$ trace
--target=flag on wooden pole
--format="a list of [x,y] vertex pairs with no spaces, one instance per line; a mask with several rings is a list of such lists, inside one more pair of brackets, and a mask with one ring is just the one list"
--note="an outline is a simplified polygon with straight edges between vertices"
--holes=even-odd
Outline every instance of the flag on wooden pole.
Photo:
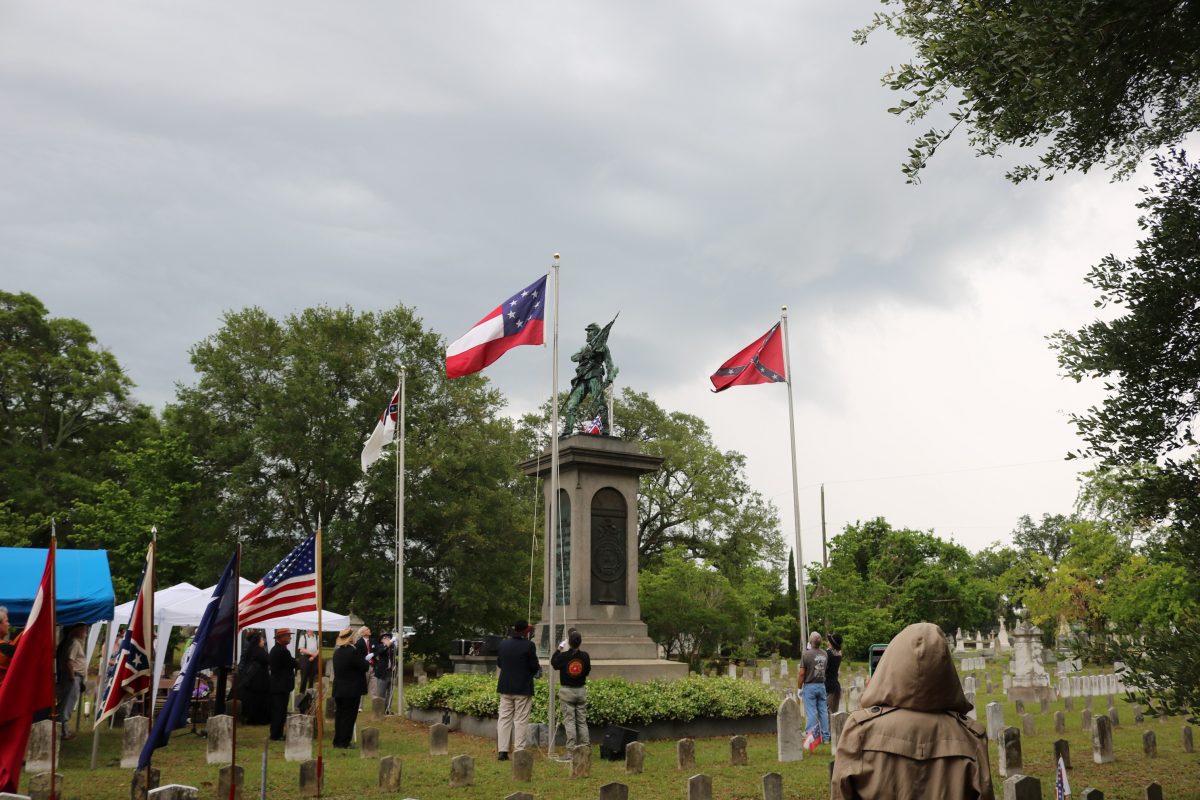
[[238,612],[240,629],[255,626],[272,619],[317,609],[315,535],[305,540],[274,567],[240,600]]
[[151,639],[153,628],[152,609],[155,581],[154,549],[152,544],[148,550],[142,578],[126,630],[118,651],[116,664],[98,709],[97,724],[112,715],[126,698],[136,697],[150,688],[152,670]]
[[19,636],[0,690],[0,792],[18,794],[22,768],[34,713],[54,706],[56,701],[54,675],[55,648],[54,597],[55,543],[53,539],[47,553],[46,566],[23,633]]

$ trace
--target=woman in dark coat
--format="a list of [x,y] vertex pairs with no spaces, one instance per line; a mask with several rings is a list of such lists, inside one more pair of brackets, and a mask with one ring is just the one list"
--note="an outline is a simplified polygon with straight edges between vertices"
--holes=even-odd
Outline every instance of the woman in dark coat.
[[354,630],[348,627],[339,633],[332,661],[333,669],[333,680],[332,691],[335,703],[335,727],[333,747],[346,748],[351,747],[351,741],[361,699],[367,692],[367,678],[369,663],[365,657],[354,645]]
[[246,725],[264,725],[270,723],[270,698],[269,659],[266,647],[266,638],[263,632],[255,632],[246,643],[238,670],[238,695],[242,703],[242,720]]

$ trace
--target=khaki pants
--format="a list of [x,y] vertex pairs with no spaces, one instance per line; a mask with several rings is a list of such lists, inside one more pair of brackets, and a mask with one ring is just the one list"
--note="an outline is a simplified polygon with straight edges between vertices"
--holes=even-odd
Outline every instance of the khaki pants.
[[497,744],[498,752],[511,752],[526,748],[527,740],[528,720],[532,704],[532,696],[501,694],[497,724]]
[[576,746],[586,746],[590,744],[586,713],[586,687],[571,687],[561,686],[558,692],[558,697],[560,701],[565,732],[567,751]]

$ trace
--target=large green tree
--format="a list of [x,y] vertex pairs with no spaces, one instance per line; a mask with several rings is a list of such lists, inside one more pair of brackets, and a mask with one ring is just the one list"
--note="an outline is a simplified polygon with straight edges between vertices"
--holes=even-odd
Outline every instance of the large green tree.
[[[1138,205],[1145,212],[1138,222],[1144,233],[1132,258],[1107,257],[1091,270],[1086,280],[1099,292],[1098,304],[1113,312],[1075,332],[1061,332],[1053,338],[1061,367],[1070,378],[1102,380],[1106,390],[1105,400],[1073,418],[1084,444],[1079,454],[1098,458],[1102,468],[1084,498],[1093,508],[1115,513],[1122,528],[1146,541],[1151,551],[1160,553],[1159,563],[1183,567],[1192,586],[1200,585],[1200,457],[1196,455],[1195,422],[1200,411],[1200,169],[1179,152],[1153,158],[1156,184]],[[1177,609],[1169,629],[1145,630],[1147,645],[1113,653],[1137,672],[1136,684],[1156,703],[1200,717],[1200,611],[1200,597],[1193,590],[1190,602]]]
[[903,169],[914,182],[939,145],[961,128],[978,155],[993,156],[1007,147],[1035,149],[1037,158],[1008,172],[1013,181],[1104,165],[1123,173],[1133,170],[1147,153],[1177,143],[1200,126],[1200,5],[1188,0],[977,0],[881,0],[885,9],[854,37],[861,43],[876,29],[887,29],[912,45],[915,57],[887,72],[882,83],[902,95],[893,112],[916,122],[943,108],[948,118],[918,138]]
[[972,555],[960,545],[940,539],[929,532],[893,528],[884,518],[849,525],[830,542],[829,567],[812,565],[813,583],[821,587],[809,603],[810,618],[828,621],[831,631],[843,634],[845,648],[856,657],[863,657],[871,643],[887,642],[906,625],[920,621],[934,622],[950,633],[957,629],[987,629],[994,626],[999,599],[995,585],[977,573]]
[[187,432],[206,493],[209,512],[193,522],[218,562],[236,541],[243,543],[243,573],[252,577],[264,573],[287,551],[323,523],[326,605],[379,622],[394,617],[395,476],[392,458],[380,460],[364,476],[359,463],[359,452],[397,384],[400,364],[407,368],[406,542],[405,621],[418,629],[414,648],[436,653],[448,639],[480,631],[500,630],[525,610],[529,544],[533,520],[515,463],[523,456],[513,424],[499,415],[503,400],[479,375],[446,381],[442,338],[426,330],[411,309],[403,306],[379,313],[356,313],[348,308],[317,307],[276,320],[257,307],[226,314],[219,331],[192,348],[192,363],[200,378],[194,386],[183,387],[165,415],[172,429]]
[[43,303],[31,294],[0,292],[0,447],[5,455],[0,461],[0,543],[16,546],[43,545],[49,538],[49,518],[57,518],[60,535],[70,536],[72,524],[68,512],[77,501],[90,499],[98,482],[114,475],[111,453],[119,441],[135,444],[155,428],[150,410],[133,402],[129,395],[132,383],[111,352],[99,346],[89,327],[79,320],[51,317]]

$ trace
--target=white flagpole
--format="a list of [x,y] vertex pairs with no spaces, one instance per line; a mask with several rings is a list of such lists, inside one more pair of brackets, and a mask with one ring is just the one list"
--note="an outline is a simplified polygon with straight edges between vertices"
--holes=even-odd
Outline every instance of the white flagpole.
[[785,359],[786,382],[788,390],[789,423],[794,513],[795,565],[797,575],[802,649],[809,635],[806,593],[804,577],[799,505],[794,412],[792,372],[790,361],[787,306],[781,306],[781,317]]
[[[555,612],[557,601],[556,578],[555,574],[559,520],[559,416],[558,411],[559,377],[558,372],[559,350],[559,277],[560,273],[559,254],[555,252],[553,256],[554,316],[552,342],[551,450],[551,486],[548,557],[549,571],[549,627],[547,631],[550,653],[556,647]],[[554,670],[548,672],[548,715],[547,726],[549,730],[548,756],[553,757],[556,730],[555,713]]]
[[404,709],[403,688],[404,642],[403,601],[404,561],[403,549],[404,539],[404,512],[405,490],[404,473],[405,453],[406,367],[402,366],[400,372],[400,397],[398,421],[396,432],[397,441],[396,454],[396,480],[397,494],[396,517],[396,614],[397,626],[395,646],[396,650],[393,679],[395,687],[394,694],[396,698],[396,714],[402,714]]

